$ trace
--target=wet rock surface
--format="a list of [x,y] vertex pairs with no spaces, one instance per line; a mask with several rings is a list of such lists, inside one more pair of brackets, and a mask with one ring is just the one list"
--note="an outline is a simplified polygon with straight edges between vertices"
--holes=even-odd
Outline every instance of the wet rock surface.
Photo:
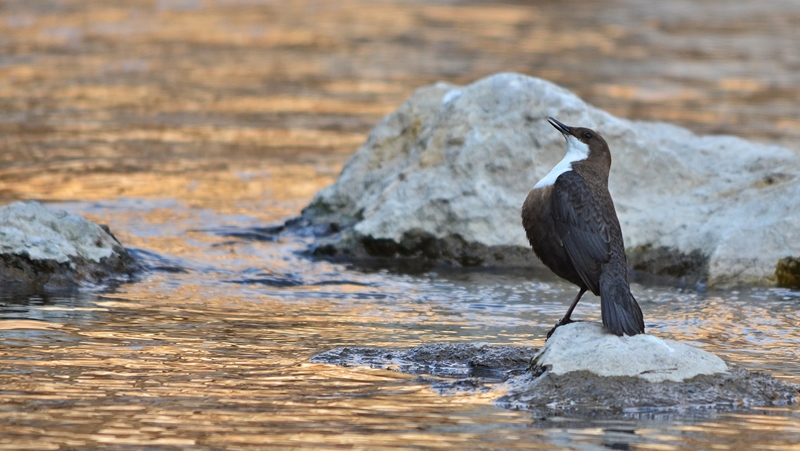
[[[443,394],[448,393],[468,391],[487,391],[491,389],[490,384],[504,381],[515,375],[523,374],[529,366],[532,358],[538,349],[533,347],[499,346],[484,344],[456,343],[431,343],[404,350],[367,347],[342,347],[326,351],[313,357],[311,362],[350,366],[366,366],[437,378],[432,380],[433,388]],[[454,380],[443,380],[439,378],[456,379]]]
[[540,352],[534,359],[533,366],[535,372],[549,371],[559,375],[580,371],[588,371],[598,376],[605,377],[627,376],[640,378],[652,382],[672,381],[679,382],[703,374],[714,374],[726,372],[729,368],[722,359],[703,350],[670,340],[664,340],[649,334],[642,334],[618,337],[608,332],[600,323],[590,322],[575,322],[557,328]]
[[794,288],[800,288],[800,258],[785,257],[777,262],[776,269],[776,277],[779,286]]
[[604,330],[600,323],[578,322],[559,327],[533,360],[530,372],[508,381],[508,393],[497,400],[499,405],[509,408],[534,411],[538,415],[546,416],[561,413],[638,413],[664,411],[727,410],[761,406],[785,405],[792,403],[800,393],[800,387],[786,384],[764,373],[752,372],[727,364],[715,355],[681,343],[645,334],[617,337]]
[[800,158],[789,149],[750,142],[730,136],[698,136],[685,129],[662,123],[626,121],[590,106],[570,92],[546,80],[503,72],[461,87],[441,82],[421,89],[373,129],[366,143],[349,159],[336,183],[318,192],[302,217],[327,231],[317,237],[314,253],[327,257],[365,257],[434,259],[462,265],[537,265],[537,260],[529,250],[520,222],[520,208],[529,190],[565,154],[563,139],[545,120],[551,115],[568,124],[595,128],[609,141],[614,159],[609,184],[635,270],[665,278],[720,285],[743,283],[776,284],[776,262],[788,255],[800,255],[800,225],[795,219],[800,213],[800,204],[794,201],[800,194]]
[[107,226],[99,225],[67,212],[49,209],[35,201],[14,203],[0,208],[0,282],[10,289],[25,290],[47,288],[71,288],[83,285],[100,283],[115,279],[127,279],[142,270],[141,266],[111,233]]
[[[779,406],[793,403],[800,394],[800,387],[782,382],[765,373],[749,371],[734,365],[728,365],[716,356],[685,345],[648,336],[627,337],[657,347],[669,346],[674,351],[666,351],[684,356],[668,361],[662,353],[655,356],[644,355],[648,349],[634,346],[640,357],[628,354],[606,362],[601,360],[620,350],[606,341],[626,341],[610,334],[595,333],[598,325],[591,323],[575,323],[559,328],[544,348],[523,347],[460,343],[432,343],[405,350],[368,347],[340,347],[313,356],[312,362],[348,366],[366,366],[420,375],[422,379],[431,383],[432,389],[444,395],[494,391],[498,393],[497,405],[505,408],[530,411],[539,417],[582,415],[636,415],[662,412],[681,413],[738,410],[761,406]],[[560,353],[564,358],[587,359],[587,354],[569,348],[575,347],[587,350],[593,346],[598,357],[566,366],[551,355]],[[696,362],[697,367],[676,369],[676,361]],[[568,339],[581,333],[589,335],[582,345]],[[641,369],[642,365],[650,365],[651,370]]]
[[670,284],[676,282],[683,286],[693,286],[704,285],[707,281],[709,257],[698,250],[694,250],[688,253],[682,253],[673,248],[663,246],[654,248],[651,244],[627,250],[628,264],[634,275],[639,281]]
[[505,408],[532,411],[535,416],[547,416],[577,414],[600,414],[609,415],[672,412],[725,411],[746,409],[752,407],[791,405],[800,394],[800,388],[783,382],[763,372],[753,372],[731,365],[728,372],[710,375],[702,375],[680,382],[668,381],[652,383],[641,378],[628,376],[602,377],[588,371],[578,371],[560,375],[547,371],[540,374],[530,373],[508,381],[508,392],[496,400],[497,404]]

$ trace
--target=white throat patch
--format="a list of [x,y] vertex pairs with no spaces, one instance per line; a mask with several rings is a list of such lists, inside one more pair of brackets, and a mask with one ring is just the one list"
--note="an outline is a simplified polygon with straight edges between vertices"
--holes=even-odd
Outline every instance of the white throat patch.
[[565,172],[572,170],[571,163],[587,159],[589,154],[589,147],[584,143],[580,141],[572,135],[566,135],[567,147],[567,152],[563,159],[557,164],[553,168],[547,175],[534,185],[534,189],[540,188],[553,185],[558,177]]

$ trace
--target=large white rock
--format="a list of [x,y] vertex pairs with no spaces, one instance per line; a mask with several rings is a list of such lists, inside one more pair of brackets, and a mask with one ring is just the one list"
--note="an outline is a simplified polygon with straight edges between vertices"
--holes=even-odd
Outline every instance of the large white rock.
[[646,334],[619,337],[607,331],[601,324],[592,322],[576,322],[557,328],[545,345],[533,359],[535,366],[548,368],[555,376],[583,370],[605,377],[620,376],[638,377],[651,382],[673,381],[680,382],[702,374],[708,375],[727,372],[729,368],[724,361],[715,355],[679,342],[660,339],[652,335]]
[[350,223],[356,236],[400,241],[405,232],[419,230],[439,238],[457,234],[467,241],[490,246],[528,246],[520,221],[520,208],[530,188],[561,159],[566,149],[562,136],[545,121],[551,115],[567,124],[590,127],[600,132],[609,142],[613,157],[610,185],[628,249],[640,246],[667,247],[688,254],[696,250],[708,257],[709,283],[773,283],[777,260],[800,254],[800,158],[787,148],[750,142],[730,136],[698,136],[685,129],[662,123],[628,121],[592,107],[567,90],[544,80],[513,73],[500,73],[463,87],[442,83],[419,89],[410,99],[376,126],[363,146],[349,160],[335,184],[320,191],[311,204],[312,210],[336,216],[345,224]]

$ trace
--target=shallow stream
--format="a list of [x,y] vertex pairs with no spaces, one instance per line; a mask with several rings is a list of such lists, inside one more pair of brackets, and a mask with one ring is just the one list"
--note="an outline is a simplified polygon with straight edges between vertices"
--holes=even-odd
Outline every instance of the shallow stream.
[[[164,0],[86,3],[74,1],[6,2],[0,10],[0,73],[0,194],[5,202],[32,198],[106,224],[151,270],[137,281],[104,288],[30,294],[3,292],[0,308],[0,449],[161,449],[539,449],[800,449],[800,408],[796,406],[729,413],[652,414],[615,419],[539,417],[494,406],[495,393],[442,395],[430,389],[431,379],[386,370],[313,364],[310,357],[337,346],[411,347],[434,341],[542,346],[544,334],[565,311],[575,289],[546,272],[439,268],[412,273],[314,260],[303,255],[311,240],[301,234],[272,235],[269,228],[297,215],[317,190],[333,182],[347,157],[363,141],[372,125],[422,85],[440,79],[463,83],[500,70],[519,70],[564,84],[598,106],[625,117],[668,120],[704,132],[724,132],[796,147],[800,64],[797,33],[800,15],[791,2],[755,2],[730,8],[726,2],[672,3],[652,12],[651,2],[609,2],[593,15],[594,2],[573,1],[567,9],[552,4],[490,3],[310,2]],[[753,287],[703,292],[635,283],[633,290],[644,312],[649,333],[691,343],[742,366],[800,384],[800,291]],[[590,295],[576,311],[575,318],[598,320],[600,303]],[[582,57],[604,55],[597,71],[582,70]]]

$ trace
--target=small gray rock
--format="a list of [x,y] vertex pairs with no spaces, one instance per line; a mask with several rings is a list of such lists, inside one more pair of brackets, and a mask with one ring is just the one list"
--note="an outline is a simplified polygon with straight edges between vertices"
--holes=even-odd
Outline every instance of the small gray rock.
[[72,287],[88,283],[99,283],[115,277],[129,277],[143,268],[110,232],[107,227],[90,222],[79,216],[62,211],[50,210],[37,201],[14,202],[0,208],[0,281],[8,286],[18,286],[26,289]]

